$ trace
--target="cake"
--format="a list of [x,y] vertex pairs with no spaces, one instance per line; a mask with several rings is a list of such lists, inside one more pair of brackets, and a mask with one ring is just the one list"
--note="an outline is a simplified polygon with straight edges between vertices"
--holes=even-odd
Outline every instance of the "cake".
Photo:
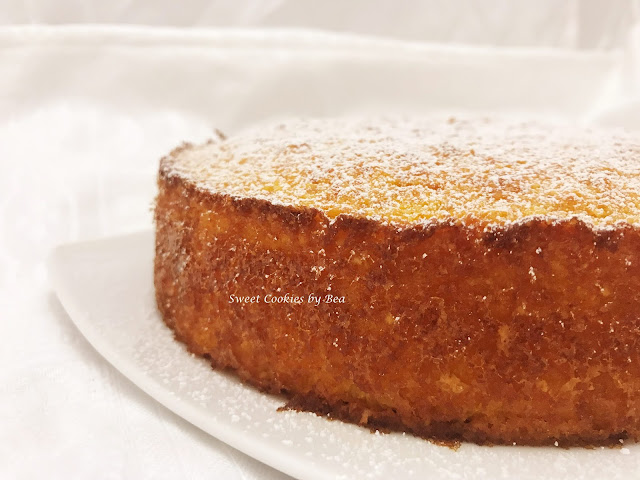
[[563,445],[599,445],[639,439],[640,427],[640,141],[634,134],[536,121],[464,117],[295,119],[249,129],[230,138],[220,137],[201,145],[183,144],[161,160],[155,209],[156,243],[154,274],[157,304],[163,319],[190,351],[208,359],[215,369],[230,369],[242,380],[262,390],[286,395],[290,406],[376,429],[403,431],[438,441],[469,441],[482,444]]

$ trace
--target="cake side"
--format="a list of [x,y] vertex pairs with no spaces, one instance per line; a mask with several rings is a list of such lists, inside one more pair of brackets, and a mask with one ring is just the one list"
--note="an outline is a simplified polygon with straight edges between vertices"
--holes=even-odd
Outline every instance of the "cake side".
[[[518,222],[491,222],[467,215],[460,221],[447,217],[396,224],[374,216],[328,215],[326,209],[280,203],[281,197],[245,197],[213,192],[210,186],[180,172],[175,163],[184,148],[161,167],[156,208],[156,255],[154,277],[158,307],[165,321],[192,352],[208,357],[216,368],[232,368],[242,379],[268,391],[287,393],[299,406],[332,414],[361,425],[406,430],[428,438],[496,443],[551,444],[556,441],[564,445],[602,443],[640,436],[640,230],[631,222],[616,221],[602,229],[578,219],[537,216]],[[264,297],[286,295],[308,299],[309,294],[344,298],[344,303],[266,303]],[[236,298],[261,296],[262,302],[232,301]]]

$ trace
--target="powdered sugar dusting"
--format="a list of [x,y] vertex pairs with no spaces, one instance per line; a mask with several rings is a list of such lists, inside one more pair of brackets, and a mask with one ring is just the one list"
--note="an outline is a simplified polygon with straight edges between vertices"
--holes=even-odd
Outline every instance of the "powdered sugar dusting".
[[396,118],[357,119],[352,118],[304,120],[299,119],[246,131],[230,139],[179,149],[163,161],[162,167],[168,175],[180,176],[209,191],[240,197],[255,197],[279,204],[318,208],[332,220],[342,213],[391,223],[410,224],[437,221],[478,221],[488,225],[509,223],[540,216],[557,220],[577,217],[599,229],[623,222],[640,225],[640,139],[622,131],[600,130],[502,118],[492,119],[477,117],[446,118],[442,117]]

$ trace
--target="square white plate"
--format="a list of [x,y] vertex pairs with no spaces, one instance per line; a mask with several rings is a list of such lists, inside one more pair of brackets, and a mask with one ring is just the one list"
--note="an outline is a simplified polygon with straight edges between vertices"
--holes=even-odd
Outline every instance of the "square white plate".
[[206,361],[189,354],[183,346],[175,341],[156,310],[152,277],[153,255],[153,233],[147,232],[120,237],[60,246],[50,258],[49,269],[55,290],[74,323],[97,351],[140,388],[168,408],[203,430],[243,452],[292,476],[304,479],[353,478],[514,479],[550,478],[559,479],[640,479],[640,445],[632,444],[619,449],[601,448],[591,450],[579,448],[483,447],[465,443],[456,451],[404,434],[372,434],[369,430],[307,413],[276,410],[285,403],[283,398],[264,394],[244,385],[231,375],[213,371]]

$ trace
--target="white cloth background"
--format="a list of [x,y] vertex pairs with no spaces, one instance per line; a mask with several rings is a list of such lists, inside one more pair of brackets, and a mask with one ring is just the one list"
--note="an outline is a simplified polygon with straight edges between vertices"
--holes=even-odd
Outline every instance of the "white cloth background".
[[606,49],[623,45],[629,29],[640,14],[640,2],[636,0],[402,0],[351,0],[347,1],[287,0],[111,0],[3,0],[0,16],[0,24],[36,23],[47,24],[96,23],[191,27],[288,27],[321,29],[427,42],[570,48],[590,49],[595,48]]
[[[388,8],[341,7],[345,2],[327,2],[319,15],[299,11],[298,2],[207,2],[70,2],[4,0],[0,12],[0,96],[0,316],[3,328],[0,342],[0,478],[216,478],[283,478],[280,474],[252,460],[199,431],[148,398],[97,355],[71,324],[49,287],[43,260],[55,244],[151,227],[150,212],[158,159],[180,141],[206,139],[216,126],[230,133],[250,123],[292,114],[325,115],[370,111],[489,110],[523,111],[640,127],[636,101],[640,80],[637,59],[640,32],[631,24],[633,2],[615,1],[597,26],[586,27],[594,2],[513,2],[487,2],[485,17],[461,0],[456,14],[451,2],[427,2],[431,9],[424,23],[412,18],[411,7],[394,13],[394,21],[385,20]],[[306,31],[217,30],[122,26],[11,26],[16,23],[79,23],[83,22],[164,25],[295,25],[382,35],[389,38],[343,35]],[[485,46],[466,47],[425,44],[417,40],[475,42]],[[455,19],[447,33],[434,19]],[[538,16],[526,12],[535,3]],[[482,22],[491,26],[482,36]]]

